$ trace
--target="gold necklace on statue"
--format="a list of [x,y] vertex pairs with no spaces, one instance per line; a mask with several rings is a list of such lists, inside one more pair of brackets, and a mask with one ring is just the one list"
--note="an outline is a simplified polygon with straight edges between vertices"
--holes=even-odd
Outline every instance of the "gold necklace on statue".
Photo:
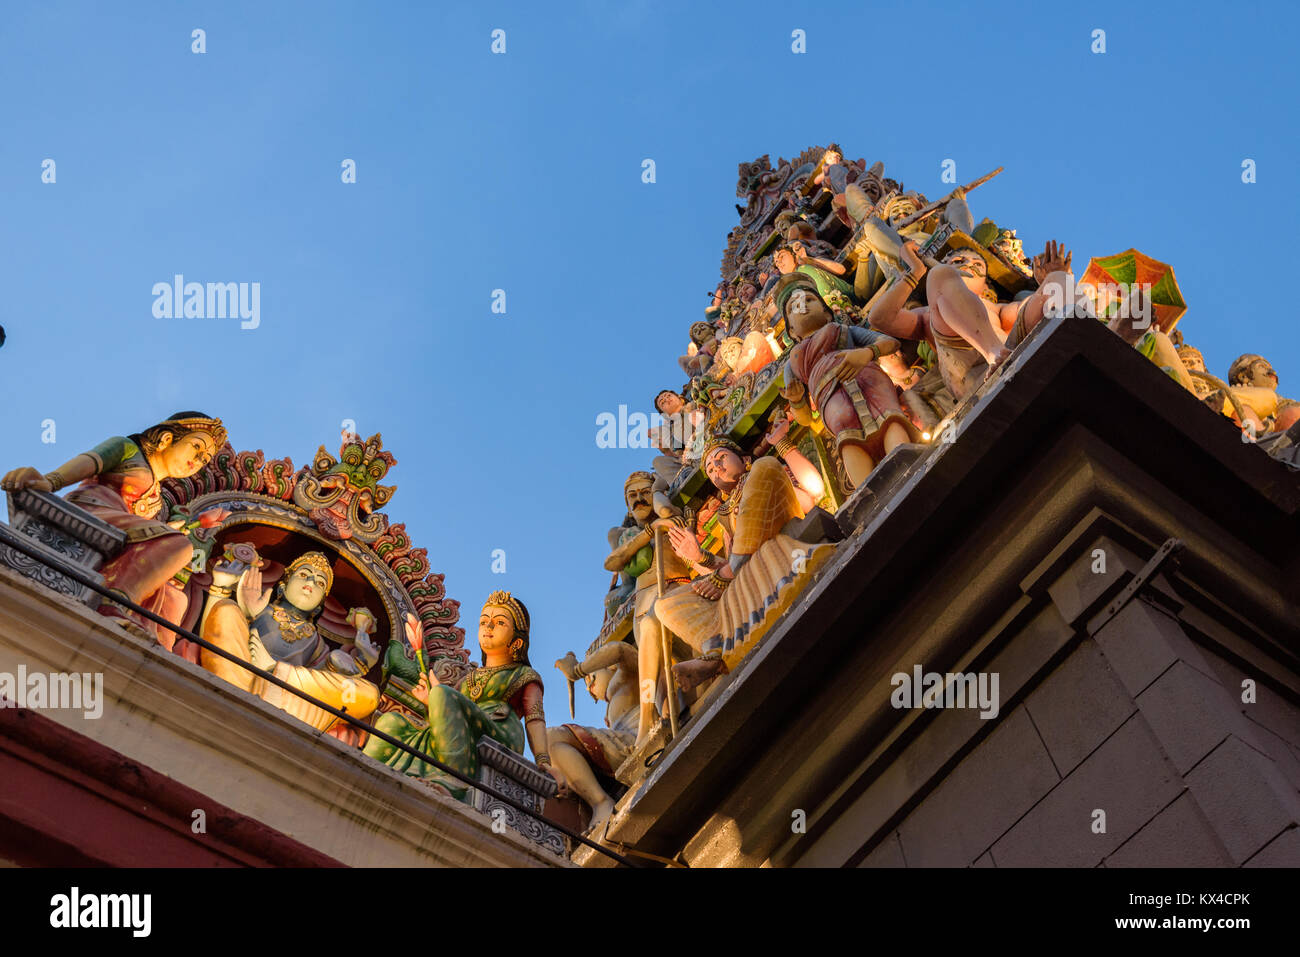
[[477,700],[485,689],[487,684],[495,674],[501,670],[514,667],[514,663],[501,665],[475,668],[465,680],[463,686],[465,694],[472,699]]
[[315,627],[311,621],[297,618],[291,615],[279,605],[272,605],[271,610],[272,617],[280,627],[281,637],[286,643],[292,643],[304,639],[315,632]]

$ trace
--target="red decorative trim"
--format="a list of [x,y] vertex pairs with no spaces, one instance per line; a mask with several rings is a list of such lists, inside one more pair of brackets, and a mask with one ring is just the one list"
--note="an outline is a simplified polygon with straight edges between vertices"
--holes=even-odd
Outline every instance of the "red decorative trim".
[[[115,751],[30,710],[0,706],[0,856],[28,866],[341,867],[346,865]],[[195,834],[191,829],[194,809],[204,810],[206,833]]]

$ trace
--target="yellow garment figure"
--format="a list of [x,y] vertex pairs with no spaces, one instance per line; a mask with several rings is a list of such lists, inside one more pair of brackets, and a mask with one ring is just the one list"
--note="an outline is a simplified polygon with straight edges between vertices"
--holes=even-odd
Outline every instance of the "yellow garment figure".
[[[1256,386],[1229,386],[1229,392],[1243,406],[1252,410],[1266,426],[1278,414],[1279,398],[1275,390]],[[1231,402],[1225,397],[1221,411],[1223,415],[1231,417],[1236,413]]]
[[731,533],[731,553],[751,555],[717,602],[701,597],[688,588],[680,588],[656,602],[655,613],[664,626],[706,655],[720,653],[728,669],[734,669],[801,593],[813,573],[834,553],[833,544],[811,545],[780,532],[788,521],[804,517],[792,484],[780,460],[766,456],[755,462],[728,500],[735,508],[723,507],[718,514]]
[[[363,720],[373,713],[379,702],[379,688],[365,678],[336,670],[336,659],[346,653],[331,652],[322,668],[305,667],[277,661],[266,669],[299,690]],[[328,730],[339,722],[335,716],[226,659],[202,649],[199,661],[205,669],[321,731]],[[202,637],[246,662],[253,663],[270,657],[255,635],[250,635],[247,619],[234,601],[226,599],[219,602],[204,619]]]

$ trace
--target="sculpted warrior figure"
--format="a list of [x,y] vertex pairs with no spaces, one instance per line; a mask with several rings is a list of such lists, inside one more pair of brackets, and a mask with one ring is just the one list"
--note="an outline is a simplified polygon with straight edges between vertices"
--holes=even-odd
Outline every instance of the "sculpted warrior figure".
[[[363,720],[379,705],[379,687],[363,677],[377,662],[380,652],[367,638],[376,626],[374,616],[365,608],[350,609],[347,620],[357,630],[352,648],[332,650],[316,628],[335,577],[329,559],[320,551],[306,552],[288,565],[276,586],[263,588],[262,561],[251,544],[228,545],[212,565],[213,580],[200,624],[200,634],[209,642],[320,700]],[[200,653],[200,664],[212,673],[259,697],[319,730],[326,731],[348,743],[359,743],[361,733],[331,714],[205,648]]]
[[[955,400],[960,401],[988,378],[1043,317],[1050,290],[1074,286],[1070,270],[1071,254],[1052,240],[1032,265],[1040,288],[1021,301],[1001,303],[987,281],[988,265],[980,252],[967,248],[951,249],[942,262],[927,269],[914,242],[903,243],[902,255],[909,271],[880,296],[868,317],[871,327],[897,338],[928,340],[934,348],[943,382]],[[927,276],[927,305],[905,306],[923,276]]]
[[[479,772],[478,741],[484,735],[522,755],[526,739],[537,763],[555,778],[562,794],[568,790],[564,775],[552,765],[548,749],[541,676],[528,663],[530,620],[525,604],[505,591],[493,591],[484,604],[479,624],[479,640],[483,664],[471,670],[457,689],[441,684],[433,673],[423,673],[412,694],[427,705],[427,721],[414,721],[397,711],[386,712],[375,721],[374,727],[474,779]],[[363,752],[401,772],[420,779],[462,801],[471,799],[468,785],[372,734]],[[407,616],[408,639],[423,640],[422,626],[414,616]]]
[[796,341],[785,366],[783,396],[790,402],[797,421],[809,426],[814,410],[834,437],[850,485],[855,488],[863,482],[881,459],[900,443],[920,440],[919,432],[903,410],[895,384],[875,360],[899,350],[898,340],[868,329],[833,322],[830,309],[810,282],[797,274],[783,279],[777,294],[790,336]]
[[547,730],[552,759],[572,788],[592,809],[591,831],[595,832],[607,822],[614,809],[614,802],[601,784],[598,776],[610,778],[633,749],[639,720],[637,650],[626,642],[616,641],[590,650],[581,663],[572,651],[554,664],[569,681],[583,680],[594,701],[607,701],[605,728],[589,728],[570,723]]
[[641,693],[636,745],[641,744],[650,734],[659,716],[654,691],[660,674],[662,655],[662,630],[654,612],[659,585],[659,569],[656,561],[662,559],[663,586],[667,589],[686,584],[691,576],[689,568],[672,549],[665,547],[662,555],[657,555],[656,527],[674,527],[671,519],[655,518],[653,503],[654,476],[650,472],[638,471],[630,474],[623,487],[630,521],[623,530],[618,543],[609,554],[604,564],[605,569],[612,572],[625,572],[636,579],[634,606],[633,633],[638,653],[640,687],[649,691]]
[[723,529],[725,557],[705,553],[691,530],[679,527],[667,529],[676,554],[701,575],[687,588],[676,589],[654,603],[654,612],[661,624],[689,644],[699,657],[673,666],[677,684],[686,691],[736,665],[791,605],[813,573],[833,552],[834,545],[805,543],[781,531],[790,520],[805,515],[785,468],[778,458],[766,455],[751,463],[736,444],[722,437],[709,441],[703,457],[706,473],[724,500],[717,513]]
[[[138,434],[110,438],[42,476],[35,468],[17,468],[0,479],[0,488],[15,491],[26,488],[51,493],[73,483],[81,482],[65,499],[127,534],[127,547],[102,568],[106,586],[148,610],[179,625],[189,604],[183,592],[169,583],[192,559],[193,548],[181,522],[165,523],[160,518],[162,510],[161,483],[164,479],[189,477],[200,471],[226,442],[227,434],[220,420],[195,411],[182,411]],[[125,614],[116,606],[106,602],[99,610],[101,614],[129,618],[171,651],[176,640],[175,633],[135,614]],[[215,525],[230,513],[217,509],[206,512],[188,527]]]

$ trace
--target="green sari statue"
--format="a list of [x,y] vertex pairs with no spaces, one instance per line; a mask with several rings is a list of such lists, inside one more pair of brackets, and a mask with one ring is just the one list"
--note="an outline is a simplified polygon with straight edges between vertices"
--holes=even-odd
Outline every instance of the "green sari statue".
[[[479,773],[478,741],[485,736],[522,755],[526,738],[532,748],[537,764],[553,775],[564,791],[566,785],[561,774],[549,765],[541,677],[529,664],[527,656],[529,619],[525,605],[505,592],[498,591],[489,596],[480,621],[480,645],[483,651],[483,666],[473,669],[456,690],[440,683],[430,673],[422,673],[413,695],[426,703],[427,725],[393,710],[377,718],[374,728],[405,743],[413,749],[474,779]],[[469,786],[432,764],[372,735],[363,749],[366,754],[403,773],[441,788],[460,801],[469,801]],[[409,617],[406,630],[413,646],[422,646],[418,623]]]

